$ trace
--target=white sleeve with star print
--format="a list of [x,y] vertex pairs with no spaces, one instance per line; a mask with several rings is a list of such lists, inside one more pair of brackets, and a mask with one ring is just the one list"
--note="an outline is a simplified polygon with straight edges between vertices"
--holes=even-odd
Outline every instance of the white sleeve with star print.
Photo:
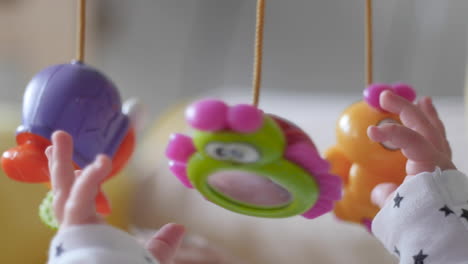
[[402,185],[397,189],[393,198],[382,209],[374,219],[372,227],[373,232],[386,248],[400,259],[400,264],[468,264],[468,178],[460,172],[455,170],[443,171],[437,169],[431,173],[422,173],[415,176],[408,177]]
[[60,231],[52,241],[49,251],[49,259],[48,264],[147,264],[158,264],[150,252],[145,249],[132,237],[124,232],[107,225],[82,225],[70,227]]

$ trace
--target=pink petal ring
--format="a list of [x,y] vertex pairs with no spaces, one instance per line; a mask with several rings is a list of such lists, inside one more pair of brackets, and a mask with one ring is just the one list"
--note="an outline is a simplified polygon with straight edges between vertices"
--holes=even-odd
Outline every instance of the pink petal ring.
[[411,102],[413,102],[416,98],[416,93],[414,89],[409,85],[402,83],[398,83],[393,85],[392,89],[394,92],[396,94],[404,98],[405,98]]
[[242,104],[234,106],[229,109],[227,118],[229,126],[232,130],[237,132],[244,133],[251,133],[256,131],[261,128],[263,121],[263,112],[255,107],[250,105]]
[[171,171],[179,180],[185,187],[189,188],[193,188],[193,187],[188,177],[187,172],[187,168],[185,164],[178,163],[171,161],[169,163],[169,168]]
[[226,128],[227,124],[226,118],[228,110],[228,106],[223,102],[219,100],[209,99],[197,102],[188,107],[186,111],[186,120],[193,128],[204,131],[217,131],[222,130]]
[[385,91],[388,90],[393,90],[391,86],[384,84],[380,84],[376,83],[378,84],[372,84],[367,87],[364,91],[363,95],[366,102],[371,106],[381,111],[385,111],[381,108],[380,103],[380,94]]
[[166,155],[169,159],[174,161],[186,163],[189,159],[196,151],[196,149],[191,138],[185,135],[176,133],[171,135],[168,145],[166,149]]

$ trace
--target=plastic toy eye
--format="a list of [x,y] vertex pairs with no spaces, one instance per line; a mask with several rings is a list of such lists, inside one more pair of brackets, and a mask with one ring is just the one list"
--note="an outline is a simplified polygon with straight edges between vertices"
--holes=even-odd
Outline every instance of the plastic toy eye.
[[[389,118],[385,119],[383,119],[383,120],[379,122],[377,126],[380,126],[386,124],[399,124],[399,122],[393,119]],[[381,145],[387,149],[392,150],[398,150],[399,148],[392,144],[393,143],[387,142],[382,142]]]
[[207,155],[217,160],[230,160],[231,158],[230,151],[228,145],[223,143],[217,142],[212,142],[214,143],[209,143],[205,148]]
[[239,143],[229,144],[229,153],[232,160],[239,163],[252,163],[256,162],[260,159],[260,155],[256,148],[248,144]]

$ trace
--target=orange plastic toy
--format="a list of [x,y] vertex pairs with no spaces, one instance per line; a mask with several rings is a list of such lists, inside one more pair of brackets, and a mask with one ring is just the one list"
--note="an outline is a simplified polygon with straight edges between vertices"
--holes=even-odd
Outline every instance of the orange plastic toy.
[[[45,149],[51,144],[49,140],[37,135],[30,133],[22,133],[17,135],[17,140],[18,146],[4,152],[1,161],[3,169],[8,177],[17,181],[29,183],[44,183],[50,188],[50,183],[48,163],[47,159],[44,153]],[[119,147],[113,158],[113,166],[111,174],[105,180],[105,181],[116,175],[127,163],[133,152],[135,141],[135,134],[133,126],[129,130]],[[104,193],[99,193],[96,200],[97,211],[103,215],[107,215],[112,211]],[[80,169],[78,165],[74,164],[75,168]]]
[[332,165],[332,173],[340,176],[344,184],[344,198],[336,204],[334,211],[336,217],[342,220],[363,224],[370,230],[372,220],[379,210],[377,206],[373,205],[370,199],[371,192],[377,184],[389,182],[400,185],[406,175],[405,171],[406,159],[399,150],[388,144],[372,142],[367,135],[367,128],[372,125],[376,125],[393,122],[400,123],[398,116],[384,111],[380,108],[379,97],[384,90],[390,90],[412,101],[416,98],[416,94],[410,86],[402,84],[392,85],[375,84],[368,87],[364,92],[365,100],[355,103],[345,110],[339,119],[336,128],[337,144],[329,149],[325,154],[326,158]]

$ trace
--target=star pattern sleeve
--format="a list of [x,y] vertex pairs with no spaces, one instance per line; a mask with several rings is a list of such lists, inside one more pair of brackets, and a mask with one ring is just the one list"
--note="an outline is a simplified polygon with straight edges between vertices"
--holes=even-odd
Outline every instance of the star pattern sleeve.
[[56,237],[52,240],[49,252],[49,260],[48,264],[79,264],[83,263],[104,264],[158,264],[158,261],[132,237],[126,233],[106,225],[83,225],[68,228],[59,232]]
[[394,196],[382,209],[374,219],[372,227],[373,232],[386,248],[400,259],[400,264],[457,264],[468,263],[468,178],[460,172],[455,170],[443,171],[437,169],[433,172],[427,172],[409,177],[404,182],[396,191]]

